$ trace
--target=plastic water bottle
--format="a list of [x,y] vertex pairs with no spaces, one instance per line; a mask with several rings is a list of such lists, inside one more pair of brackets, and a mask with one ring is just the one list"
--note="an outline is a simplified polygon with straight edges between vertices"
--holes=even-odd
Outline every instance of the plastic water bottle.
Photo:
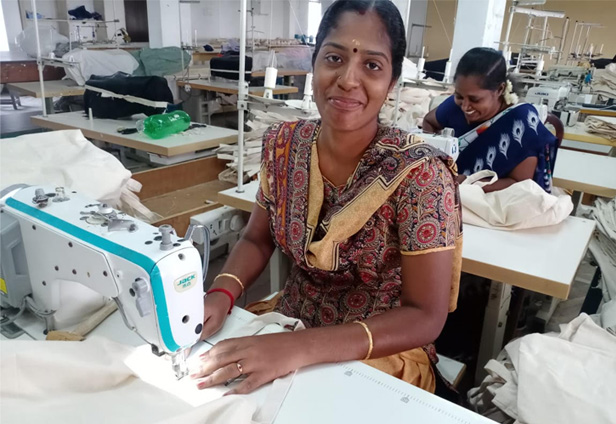
[[139,132],[145,134],[154,139],[160,139],[183,131],[189,128],[191,121],[190,117],[186,112],[179,110],[165,114],[153,115],[137,122],[136,126]]

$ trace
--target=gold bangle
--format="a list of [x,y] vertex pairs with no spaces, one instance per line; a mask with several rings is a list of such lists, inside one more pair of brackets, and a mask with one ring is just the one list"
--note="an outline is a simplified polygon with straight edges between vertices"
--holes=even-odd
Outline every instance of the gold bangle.
[[368,351],[366,357],[362,360],[366,360],[370,359],[373,349],[373,339],[372,334],[368,326],[364,322],[358,321],[354,321],[354,323],[361,325],[364,329],[365,330],[368,337],[369,345]]
[[238,277],[232,274],[228,273],[221,273],[216,276],[213,281],[214,282],[220,278],[222,277],[226,277],[230,278],[234,280],[239,284],[241,288],[241,292],[240,296],[244,293],[245,289],[244,285]]

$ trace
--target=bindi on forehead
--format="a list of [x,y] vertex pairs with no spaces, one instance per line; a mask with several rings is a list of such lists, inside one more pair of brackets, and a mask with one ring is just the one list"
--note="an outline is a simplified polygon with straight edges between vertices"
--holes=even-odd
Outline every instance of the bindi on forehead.
[[357,53],[358,51],[358,47],[362,46],[361,45],[361,44],[358,40],[354,39],[353,38],[352,43],[355,47],[353,49],[353,53]]

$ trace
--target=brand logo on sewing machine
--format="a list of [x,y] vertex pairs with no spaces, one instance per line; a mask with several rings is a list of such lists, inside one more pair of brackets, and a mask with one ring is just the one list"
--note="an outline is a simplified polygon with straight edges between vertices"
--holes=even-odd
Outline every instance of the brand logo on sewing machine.
[[174,287],[176,291],[181,292],[189,289],[194,286],[196,282],[196,278],[197,274],[195,273],[191,273],[178,278],[174,283]]

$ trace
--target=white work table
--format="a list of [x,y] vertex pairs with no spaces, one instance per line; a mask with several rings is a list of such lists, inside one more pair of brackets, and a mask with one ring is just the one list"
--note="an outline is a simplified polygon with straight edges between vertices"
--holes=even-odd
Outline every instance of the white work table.
[[[44,81],[44,97],[46,98],[66,96],[74,96],[83,95],[85,91],[85,87],[77,85],[73,80],[68,79],[66,80],[52,80]],[[22,82],[20,83],[11,83],[7,84],[7,89],[12,92],[15,92],[21,95],[39,98],[43,96],[41,89],[40,82]]]
[[616,158],[602,155],[580,152],[561,148],[558,150],[553,179],[554,185],[562,188],[610,198],[616,197]]
[[40,81],[32,82],[27,82],[11,83],[7,84],[7,90],[12,94],[35,97],[36,98],[44,98],[45,105],[47,113],[54,114],[53,99],[55,97],[68,96],[79,96],[83,95],[85,91],[85,87],[77,85],[75,81],[68,79],[63,80],[50,80],[44,81],[44,95],[41,89]]
[[[273,424],[321,424],[347,422],[372,424],[382,422],[385,416],[387,422],[420,422],[446,424],[486,424],[495,422],[488,419],[391,376],[362,363],[353,361],[344,363],[315,366],[298,371],[275,419]],[[129,346],[143,345],[143,341],[125,326],[119,312],[116,311],[94,331],[91,335],[102,336]],[[219,340],[232,335],[224,336],[228,330],[239,322],[249,319],[253,315],[236,307],[220,333],[214,337]],[[33,337],[23,336],[19,339],[43,340],[43,323],[39,321],[21,317],[17,322],[28,327],[28,331]],[[105,423],[105,416],[95,416],[88,414],[87,407],[76,402],[75,407],[75,422],[81,422],[80,417],[87,416],[89,424]],[[263,394],[255,393],[255,400],[264,398]],[[5,337],[0,337],[0,349],[6,341]],[[135,416],[132,422],[140,423],[139,416]],[[190,411],[191,407],[187,402],[186,412]],[[270,390],[271,384],[261,390]],[[123,408],[120,402],[114,407]]]
[[612,147],[616,147],[616,142],[609,139],[598,134],[594,134],[587,131],[583,123],[578,122],[575,126],[571,127],[565,127],[563,140],[567,140],[603,145]]
[[182,133],[156,140],[151,138],[144,134],[137,133],[124,135],[117,132],[119,127],[134,128],[136,124],[137,118],[125,120],[101,119],[95,118],[91,120],[81,112],[70,112],[68,113],[56,114],[45,117],[41,116],[32,116],[32,122],[40,127],[54,130],[79,129],[86,137],[161,155],[169,157],[217,147],[222,143],[235,143],[237,139],[237,131],[230,129],[212,126],[208,126],[197,131],[193,130],[189,133]]

